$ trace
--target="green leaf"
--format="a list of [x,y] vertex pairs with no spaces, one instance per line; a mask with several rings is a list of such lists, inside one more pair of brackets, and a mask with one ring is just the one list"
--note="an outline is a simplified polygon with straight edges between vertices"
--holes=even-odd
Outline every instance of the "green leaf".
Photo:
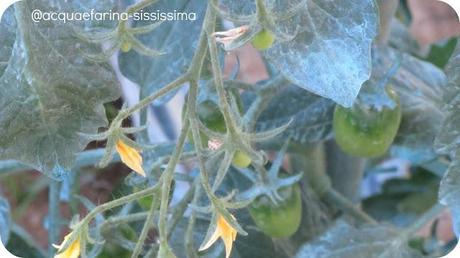
[[361,88],[362,84],[370,78],[371,70],[371,45],[374,38],[377,34],[378,15],[374,1],[359,1],[345,0],[338,4],[334,2],[321,0],[309,0],[301,12],[308,21],[302,31],[292,41],[280,42],[264,53],[266,58],[287,77],[290,81],[298,86],[321,96],[332,99],[339,104],[346,107],[352,106]]
[[9,8],[4,14],[0,22],[0,78],[5,70],[10,59],[15,39],[16,35],[16,22],[14,16],[13,8]]
[[460,126],[460,114],[459,110],[460,100],[460,43],[459,43],[446,68],[446,74],[448,78],[448,86],[447,91],[443,96],[446,104],[443,110],[443,114],[445,114],[445,119],[443,122],[442,128],[436,139],[436,147],[439,152],[453,154],[460,148],[460,134],[459,130]]
[[59,178],[64,168],[71,168],[75,155],[86,147],[88,140],[80,136],[80,133],[91,134],[97,133],[98,128],[107,125],[103,103],[115,100],[119,95],[117,82],[113,72],[108,66],[89,62],[82,55],[82,51],[89,51],[90,47],[76,38],[73,33],[72,24],[68,23],[43,21],[38,23],[33,22],[30,17],[32,10],[37,9],[60,12],[64,10],[69,11],[69,4],[64,2],[54,3],[51,7],[47,1],[25,1],[16,5],[16,17],[18,25],[18,32],[10,63],[0,80],[0,159],[16,159],[54,178]]
[[456,47],[458,39],[454,38],[452,39],[451,39],[446,42],[442,42],[438,44],[432,46],[429,54],[426,58],[425,60],[443,69],[447,64]]
[[331,101],[308,92],[292,85],[286,87],[278,94],[273,99],[267,108],[261,115],[257,123],[257,131],[264,131],[277,128],[284,125],[293,119],[291,125],[276,139],[282,144],[290,135],[292,140],[302,144],[317,142],[326,139],[330,136],[332,128],[332,117],[335,104]]
[[460,114],[459,110],[460,100],[460,43],[458,43],[454,53],[446,68],[446,72],[448,79],[448,88],[446,94],[444,94],[444,101],[447,103],[444,108],[443,111],[446,116],[441,130],[437,136],[436,141],[437,150],[441,153],[446,154],[450,154],[453,160],[441,182],[439,196],[440,202],[450,207],[454,221],[454,229],[457,236],[460,236],[460,206],[458,201],[460,198],[460,153],[459,149],[460,145],[460,134],[459,130],[460,126]]
[[327,232],[321,238],[314,241],[301,247],[296,257],[301,258],[305,257],[326,258],[342,258],[346,257],[363,258],[375,257],[384,258],[419,258],[423,256],[417,253],[409,248],[407,244],[398,237],[399,235],[396,229],[388,225],[364,226],[361,228],[355,228],[340,220]]
[[460,236],[460,222],[458,218],[460,217],[460,206],[458,201],[460,198],[460,133],[459,129],[460,127],[460,44],[457,44],[457,47],[446,68],[446,72],[449,83],[448,90],[444,96],[444,101],[448,104],[444,107],[443,111],[446,116],[441,130],[436,139],[436,145],[437,149],[440,153],[449,154],[452,156],[453,160],[442,180],[439,190],[439,199],[441,203],[449,206],[454,218],[454,229],[457,236]]
[[[155,30],[138,38],[145,44],[152,49],[158,50],[166,54],[160,56],[152,57],[142,55],[134,51],[120,54],[119,59],[121,71],[127,78],[136,83],[141,87],[141,96],[149,96],[187,71],[197,45],[206,7],[206,1],[188,0],[161,0],[151,7],[147,8],[144,12],[175,12],[196,13],[196,21],[180,21],[165,21]],[[176,92],[172,92],[158,102],[161,103],[170,99]],[[136,27],[152,23],[150,22],[135,22],[132,27]]]

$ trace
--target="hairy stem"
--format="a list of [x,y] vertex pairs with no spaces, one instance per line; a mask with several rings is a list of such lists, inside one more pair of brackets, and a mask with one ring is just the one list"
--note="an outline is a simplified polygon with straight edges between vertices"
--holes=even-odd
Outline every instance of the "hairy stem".
[[156,196],[154,195],[153,201],[150,208],[147,216],[142,230],[131,257],[133,258],[137,258],[140,254],[142,251],[144,243],[147,237],[147,235],[153,223],[153,219],[155,211],[158,209],[159,203],[155,200],[157,200]]
[[162,189],[159,220],[158,226],[159,230],[160,248],[162,247],[168,249],[167,239],[167,219],[169,203],[169,197],[173,178],[175,169],[181,157],[182,152],[184,147],[187,135],[190,127],[190,123],[186,119],[183,126],[173,154],[162,176],[163,180],[162,185]]
[[57,244],[59,240],[60,230],[60,219],[59,204],[60,186],[60,182],[50,179],[49,188],[49,203],[48,226],[48,252],[50,257],[53,257],[56,252],[56,248],[53,247],[53,244]]

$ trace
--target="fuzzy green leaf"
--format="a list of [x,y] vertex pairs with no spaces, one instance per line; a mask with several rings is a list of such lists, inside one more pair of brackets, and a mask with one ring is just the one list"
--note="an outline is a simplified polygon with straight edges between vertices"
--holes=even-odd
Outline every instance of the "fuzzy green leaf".
[[447,91],[444,95],[444,102],[447,103],[443,110],[446,115],[442,128],[436,139],[436,146],[438,151],[442,153],[447,153],[454,154],[460,148],[460,134],[459,130],[460,126],[460,76],[460,43],[458,43],[457,47],[446,69],[446,73],[448,78],[448,87]]
[[377,257],[382,258],[419,258],[423,256],[416,253],[409,248],[406,243],[398,238],[398,231],[389,225],[367,226],[360,228],[355,228],[340,220],[327,232],[321,238],[314,241],[301,247],[296,257],[301,258],[305,257],[326,258],[342,258],[346,257],[361,258]]
[[118,98],[118,85],[114,74],[108,66],[92,63],[82,57],[82,51],[97,50],[91,48],[74,36],[71,23],[42,21],[37,23],[33,22],[30,15],[33,9],[52,11],[71,11],[71,4],[63,2],[55,3],[51,6],[48,1],[24,1],[16,5],[16,16],[18,27],[18,32],[10,63],[0,79],[0,145],[0,159],[16,159],[54,178],[59,178],[64,168],[70,168],[74,161],[75,155],[86,147],[88,140],[80,136],[79,133],[94,134],[101,127],[107,125],[103,104]]
[[440,202],[450,207],[454,220],[454,229],[457,235],[460,236],[460,222],[458,218],[460,217],[460,206],[458,201],[460,198],[460,150],[459,152],[460,144],[460,59],[460,43],[459,43],[446,69],[446,73],[448,77],[448,92],[444,95],[444,99],[447,104],[444,109],[446,116],[441,130],[437,137],[436,142],[437,150],[442,153],[451,155],[454,161],[450,166],[441,183],[439,196]]
[[0,78],[5,70],[7,66],[9,60],[11,56],[12,51],[16,35],[16,22],[14,16],[14,8],[9,8],[4,14],[0,22]]
[[257,131],[263,131],[270,130],[284,125],[293,119],[291,125],[277,138],[281,144],[289,137],[294,141],[303,144],[317,142],[326,139],[330,136],[332,128],[332,117],[335,104],[331,101],[308,92],[292,85],[282,90],[270,103],[266,110],[262,113],[257,123]]
[[[197,45],[206,8],[206,1],[192,0],[160,0],[151,7],[147,8],[144,12],[154,12],[158,11],[163,12],[192,13],[196,13],[196,20],[188,20],[164,21],[158,28],[147,34],[138,37],[144,44],[150,48],[163,52],[164,54],[160,56],[151,57],[142,55],[134,51],[120,54],[119,59],[121,71],[127,78],[136,83],[141,87],[141,96],[145,97],[155,92],[187,71],[189,65]],[[152,23],[152,21],[147,22],[134,22],[133,27],[143,26]],[[174,92],[164,97],[159,103],[169,100],[176,93]]]
[[376,7],[373,1],[359,1],[345,0],[338,4],[334,2],[321,0],[309,0],[301,13],[309,20],[293,41],[280,42],[264,53],[267,59],[276,67],[293,83],[300,87],[319,95],[333,100],[342,106],[349,107],[353,104],[361,88],[362,84],[370,78],[371,70],[371,44],[377,33],[377,27],[378,19]]

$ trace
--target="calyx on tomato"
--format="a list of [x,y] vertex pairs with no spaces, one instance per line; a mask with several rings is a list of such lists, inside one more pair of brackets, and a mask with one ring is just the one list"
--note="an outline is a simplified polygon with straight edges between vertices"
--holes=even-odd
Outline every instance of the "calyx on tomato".
[[297,183],[296,185],[287,186],[279,189],[278,193],[283,200],[276,203],[273,202],[268,196],[264,195],[258,197],[249,205],[249,213],[256,225],[266,234],[272,237],[281,238],[289,237],[297,231],[301,223],[302,205],[300,188]]

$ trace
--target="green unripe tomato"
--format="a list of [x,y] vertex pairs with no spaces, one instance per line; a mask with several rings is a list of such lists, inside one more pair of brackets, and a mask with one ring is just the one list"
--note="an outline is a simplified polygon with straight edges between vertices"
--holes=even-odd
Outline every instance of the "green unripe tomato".
[[127,52],[131,51],[132,47],[132,43],[128,41],[126,41],[122,43],[120,47],[120,49],[123,53],[127,53]]
[[356,106],[349,109],[337,106],[334,113],[333,122],[333,126],[337,143],[344,152],[352,156],[365,157],[376,157],[384,155],[391,145],[398,131],[402,116],[402,112],[397,93],[390,89],[387,91],[390,96],[397,104],[394,109],[384,108],[380,111],[373,109],[364,109]]
[[197,114],[201,122],[209,129],[216,132],[220,133],[224,133],[227,131],[224,117],[222,113],[220,111],[219,107],[216,103],[211,100],[207,100],[205,101],[200,103],[197,107]]
[[255,48],[259,50],[265,50],[270,48],[273,44],[275,40],[275,37],[271,31],[264,29],[255,35],[256,36],[252,39],[252,43]]
[[239,168],[246,168],[250,165],[252,161],[250,157],[243,152],[239,151],[236,151],[233,157],[232,161],[232,165]]
[[251,217],[257,226],[259,228],[267,235],[276,238],[283,238],[292,236],[298,229],[301,223],[302,211],[302,205],[300,187],[297,185],[288,186],[280,189],[279,194],[285,199],[277,205],[270,200],[270,198],[264,195],[257,197],[250,205],[248,209]]

